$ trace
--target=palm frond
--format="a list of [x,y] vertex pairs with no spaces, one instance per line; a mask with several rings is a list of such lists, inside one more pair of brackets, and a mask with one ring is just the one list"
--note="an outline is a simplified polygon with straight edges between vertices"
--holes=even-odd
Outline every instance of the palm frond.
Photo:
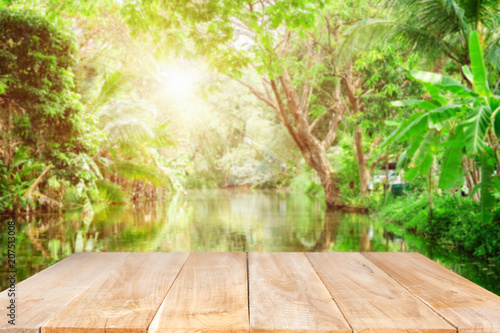
[[359,52],[373,47],[378,44],[396,40],[403,43],[413,50],[427,55],[428,57],[436,59],[444,51],[455,52],[452,46],[442,39],[434,35],[428,31],[398,22],[386,20],[368,19],[359,22],[349,29],[339,43],[336,52],[338,60],[342,64]]
[[122,204],[123,203],[127,203],[128,199],[125,195],[123,189],[118,185],[114,183],[104,180],[97,180],[95,183],[101,197],[110,202]]
[[170,180],[155,167],[153,166],[136,163],[129,161],[116,161],[109,167],[119,175],[124,178],[131,180],[135,180],[143,182],[148,182],[158,187],[164,186],[169,184]]
[[485,38],[485,42],[486,46],[484,50],[484,59],[487,64],[492,67],[498,71],[500,71],[500,30],[496,35],[490,34]]
[[128,118],[147,120],[155,120],[157,116],[157,111],[154,106],[149,104],[142,101],[130,100],[120,100],[107,105],[108,106],[102,107],[99,113],[99,120],[101,127],[105,126],[108,122],[125,117]]
[[137,143],[151,145],[160,148],[168,145],[172,145],[173,141],[168,134],[166,127],[167,121],[163,124],[158,125],[157,120],[157,112],[155,107],[147,103],[131,100],[133,101],[119,101],[105,107],[101,111],[99,115],[99,124],[103,131],[107,134],[107,138],[111,146],[118,144],[122,147],[138,146]]
[[460,3],[460,7],[463,8],[465,17],[466,17],[468,22],[471,24],[472,30],[477,30],[479,22],[483,22],[491,19],[491,15],[498,15],[500,2],[497,0],[493,1],[475,0],[456,0]]
[[172,137],[170,133],[163,130],[159,131],[155,131],[155,135],[153,139],[152,141],[151,139],[151,146],[155,147],[156,148],[163,148],[169,146],[175,145],[176,142]]
[[125,119],[117,119],[107,124],[102,130],[107,134],[107,139],[110,145],[112,146],[116,144],[120,145],[143,143],[154,141],[155,136],[154,131],[145,123],[137,119],[123,118]]
[[432,60],[445,54],[461,65],[468,64],[467,52],[469,32],[480,29],[480,34],[484,37],[485,55],[487,60],[492,61],[495,67],[500,68],[500,46],[499,42],[500,26],[500,0],[485,1],[477,0],[389,0],[387,4],[397,21],[368,20],[357,23],[346,34],[338,48],[341,61],[351,57],[358,52],[377,43],[397,40],[405,44],[413,51],[420,52]]
[[[455,33],[468,30],[467,18],[464,10],[456,0],[389,0],[388,5],[395,17],[402,19],[402,23],[406,24],[437,33],[439,32],[446,35]],[[465,34],[463,37],[466,38]]]
[[115,98],[124,90],[125,83],[127,82],[124,77],[123,73],[120,71],[115,71],[104,76],[104,81],[99,92],[97,100],[95,102],[95,106],[98,107],[103,105],[109,101],[110,99]]
[[346,62],[361,50],[366,50],[380,43],[387,41],[396,23],[388,20],[368,19],[359,22],[348,29],[344,35],[341,38],[335,51],[338,61],[342,64]]

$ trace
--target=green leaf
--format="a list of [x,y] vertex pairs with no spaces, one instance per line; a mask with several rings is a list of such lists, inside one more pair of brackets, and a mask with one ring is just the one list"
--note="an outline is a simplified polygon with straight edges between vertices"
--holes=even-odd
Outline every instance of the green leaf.
[[472,91],[468,88],[457,81],[449,77],[429,72],[419,71],[410,71],[410,77],[421,83],[426,83],[431,85],[442,90],[448,91],[458,95],[462,97],[468,97],[474,95]]
[[432,129],[426,134],[412,158],[410,167],[421,167],[424,161],[426,156],[429,152],[429,148],[433,140],[436,133],[436,129]]
[[464,75],[467,79],[468,80],[472,83],[474,79],[472,73],[467,65],[463,65],[465,66],[462,66],[462,71]]
[[[421,113],[417,113],[418,117],[417,117],[412,121],[396,136],[396,140],[405,140],[413,136],[421,133],[426,131],[428,128],[428,115],[427,113],[423,114]],[[409,119],[413,119],[413,117]]]
[[405,173],[405,177],[404,175],[405,180],[412,181],[417,175],[422,174],[424,175],[428,173],[432,165],[434,159],[433,158],[432,154],[428,153],[425,157],[421,166],[421,167],[412,168],[408,168]]
[[463,106],[459,105],[445,105],[441,107],[440,107],[429,112],[429,117],[433,125],[434,124],[440,124],[451,118],[453,118],[456,114],[461,108]]
[[84,153],[80,154],[83,158],[88,164],[88,165],[92,167],[98,179],[103,179],[103,176],[99,168],[92,158],[86,154]]
[[462,132],[458,132],[450,137],[447,142],[451,143],[446,150],[443,156],[441,163],[440,174],[439,178],[438,187],[444,190],[448,190],[454,187],[459,187],[459,182],[464,180],[463,179],[462,160],[461,159],[463,148],[465,145],[464,137]]
[[396,169],[399,170],[405,168],[408,160],[407,158],[406,151],[402,151],[404,152],[401,154],[397,163]]
[[487,130],[491,122],[491,116],[492,112],[489,106],[479,106],[468,112],[467,119],[463,122],[467,154],[478,154],[484,150],[484,141]]
[[411,160],[409,164],[405,170],[405,179],[411,181],[419,174],[427,174],[429,170],[432,165],[433,159],[432,149],[430,149],[432,143],[437,130],[432,129],[424,136],[420,135],[415,138],[406,153],[407,154],[407,158]]
[[387,120],[385,120],[384,123],[386,126],[394,127],[398,127],[402,124],[401,123],[393,121]]
[[436,102],[440,105],[444,105],[447,104],[447,100],[441,95],[439,87],[432,84],[427,83],[423,83],[424,87],[425,87],[429,94],[433,99]]
[[123,189],[118,185],[108,181],[104,180],[97,180],[95,183],[101,196],[105,198],[108,201],[118,203],[126,203],[128,199],[125,195]]
[[495,205],[495,199],[492,194],[491,190],[493,186],[492,179],[493,170],[494,170],[493,166],[488,160],[488,154],[484,153],[482,157],[481,166],[481,181],[480,185],[481,191],[480,214],[481,218],[481,222],[484,224],[491,222],[493,215],[493,209]]
[[499,96],[494,95],[489,98],[489,104],[491,109],[493,113],[492,115],[494,124],[494,129],[497,136],[500,136],[500,96]]
[[24,210],[26,210],[27,206],[26,198],[23,196],[19,196],[19,200],[22,208]]
[[491,92],[489,88],[487,76],[487,71],[483,59],[483,52],[479,41],[478,32],[474,30],[471,32],[469,42],[469,56],[471,60],[471,69],[473,76],[473,84],[477,92],[482,96],[487,97],[491,96]]
[[422,102],[422,100],[412,99],[408,99],[410,100],[406,100],[394,101],[390,102],[391,105],[397,107],[403,107],[412,106],[418,104]]
[[404,122],[392,133],[386,139],[381,146],[382,148],[388,145],[394,141],[401,139],[402,136],[404,136],[413,129],[421,129],[417,132],[423,132],[427,127],[427,114],[417,113],[412,115],[409,119]]
[[421,102],[418,106],[419,107],[424,110],[429,111],[430,111],[442,106],[444,104],[440,102],[433,99],[431,100],[426,100]]
[[34,209],[36,209],[36,205],[35,204],[30,198],[26,198],[28,204]]

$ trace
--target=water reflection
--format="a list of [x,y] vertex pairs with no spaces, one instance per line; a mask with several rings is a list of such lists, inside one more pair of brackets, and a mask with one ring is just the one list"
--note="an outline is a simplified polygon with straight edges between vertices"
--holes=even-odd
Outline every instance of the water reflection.
[[[486,264],[474,265],[446,250],[438,249],[415,236],[388,232],[383,224],[365,215],[345,214],[326,210],[320,201],[302,194],[276,191],[239,190],[218,190],[192,191],[187,195],[175,196],[162,203],[150,202],[130,207],[96,207],[95,215],[83,215],[79,212],[68,213],[63,216],[54,215],[31,216],[17,223],[17,264],[19,281],[26,278],[75,252],[127,251],[142,252],[171,251],[394,251],[417,251],[426,255],[432,255],[446,266],[498,293],[498,274],[487,274],[491,272],[500,273],[499,269]],[[2,244],[6,244],[5,223],[0,226],[2,234]],[[3,253],[2,272],[7,271],[6,254]],[[7,280],[2,278],[1,289],[5,289]],[[4,252],[7,246],[1,246]]]

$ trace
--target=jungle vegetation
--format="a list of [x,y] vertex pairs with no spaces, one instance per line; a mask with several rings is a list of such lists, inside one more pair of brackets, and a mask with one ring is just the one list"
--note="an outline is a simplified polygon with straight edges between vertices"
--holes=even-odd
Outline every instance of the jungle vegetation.
[[56,212],[79,207],[91,215],[93,203],[125,204],[140,200],[156,200],[173,191],[183,192],[193,188],[244,186],[263,188],[291,188],[322,197],[327,208],[339,210],[382,210],[393,220],[403,222],[392,213],[399,211],[390,187],[403,186],[405,200],[423,203],[422,225],[432,225],[437,207],[445,207],[450,200],[465,202],[464,207],[474,207],[473,222],[499,229],[498,201],[500,197],[500,0],[388,0],[246,1],[223,0],[185,1],[140,0],[55,1],[3,0],[0,4],[0,211],[4,214],[28,214],[35,211]]

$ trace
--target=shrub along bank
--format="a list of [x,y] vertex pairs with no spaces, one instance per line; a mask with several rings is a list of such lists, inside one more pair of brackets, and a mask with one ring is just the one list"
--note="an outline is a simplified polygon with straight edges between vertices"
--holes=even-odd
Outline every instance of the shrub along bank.
[[500,210],[496,208],[492,221],[488,223],[480,223],[480,213],[479,204],[467,197],[451,196],[435,197],[434,206],[430,215],[427,195],[413,196],[396,198],[395,200],[380,209],[379,216],[384,219],[401,226],[405,229],[435,241],[441,245],[455,247],[481,260],[489,260],[496,263],[500,263]]

